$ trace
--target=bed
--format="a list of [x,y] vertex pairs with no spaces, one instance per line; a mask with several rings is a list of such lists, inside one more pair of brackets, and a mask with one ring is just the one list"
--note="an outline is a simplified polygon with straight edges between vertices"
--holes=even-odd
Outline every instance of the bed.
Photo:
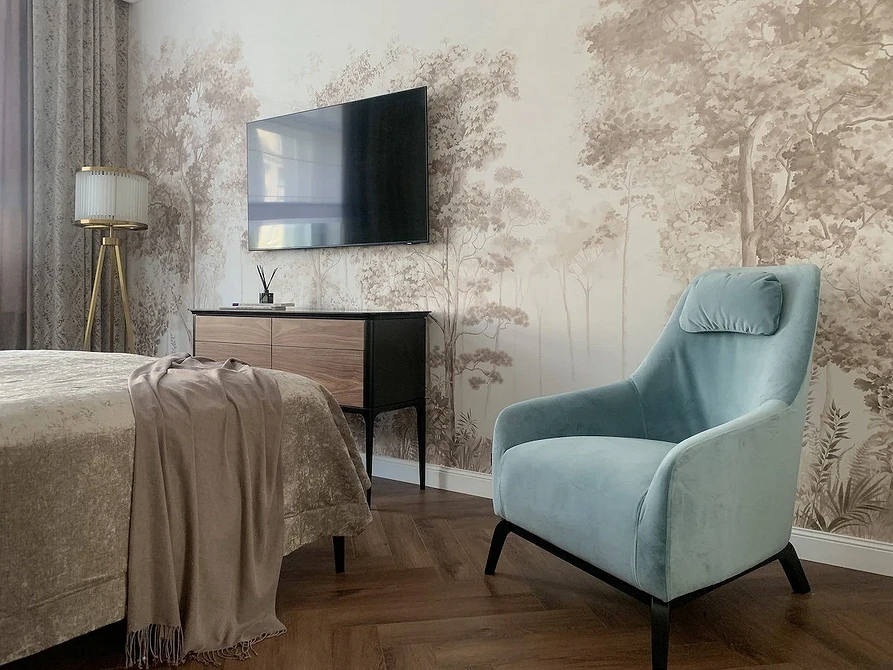
[[[45,351],[0,352],[0,665],[124,618],[127,555],[133,463],[134,422],[127,382],[131,371],[152,359],[128,354]],[[282,395],[283,423],[281,450],[285,513],[285,554],[326,536],[357,536],[372,519],[364,497],[369,481],[342,414],[331,395],[317,383],[297,375],[274,371]],[[322,422],[334,422],[338,431],[321,431]],[[316,439],[321,433],[340,434],[341,439]]]

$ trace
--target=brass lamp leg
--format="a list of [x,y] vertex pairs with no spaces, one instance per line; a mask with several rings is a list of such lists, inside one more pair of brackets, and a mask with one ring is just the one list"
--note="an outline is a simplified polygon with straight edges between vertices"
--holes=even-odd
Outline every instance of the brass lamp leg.
[[115,254],[119,286],[122,302],[122,309],[125,327],[125,335],[126,351],[130,353],[135,353],[134,339],[130,313],[129,303],[120,244],[115,243]]
[[[109,301],[108,308],[108,331],[109,351],[113,353],[116,349],[115,340],[115,305],[116,305],[114,285],[114,273],[110,273],[108,285],[108,297]],[[110,235],[113,235],[115,229],[110,229]]]
[[83,349],[88,352],[91,348],[91,336],[100,290],[101,280],[105,254],[105,245],[100,247],[96,270],[89,307],[83,342]]

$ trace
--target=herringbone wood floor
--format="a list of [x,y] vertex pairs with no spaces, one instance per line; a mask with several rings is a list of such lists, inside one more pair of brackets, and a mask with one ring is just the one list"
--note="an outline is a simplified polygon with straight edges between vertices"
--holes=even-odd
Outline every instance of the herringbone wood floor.
[[[226,663],[230,670],[331,668],[335,669],[516,668],[650,668],[648,608],[516,537],[510,535],[495,577],[482,576],[490,535],[496,522],[490,501],[432,489],[422,493],[411,485],[375,480],[374,524],[361,536],[347,543],[347,574],[334,575],[330,541],[301,549],[284,560],[279,590],[278,614],[289,630],[284,636],[262,642],[253,661]],[[671,615],[670,668],[724,668],[755,667],[783,669],[893,668],[893,579],[805,562],[814,592],[808,596],[792,595],[780,566],[776,562],[681,608]],[[4,668],[120,668],[123,626],[118,623]]]

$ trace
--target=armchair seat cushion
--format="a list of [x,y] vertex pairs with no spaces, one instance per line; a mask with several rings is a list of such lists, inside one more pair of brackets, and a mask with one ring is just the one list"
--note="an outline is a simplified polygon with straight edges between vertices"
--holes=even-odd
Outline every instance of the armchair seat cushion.
[[[654,440],[592,436],[574,436],[539,440],[517,445],[504,453],[498,482],[500,506],[496,511],[500,516],[622,580],[641,588],[636,566],[636,540],[640,507],[658,466],[675,444]],[[657,570],[660,566],[638,566],[639,570]]]

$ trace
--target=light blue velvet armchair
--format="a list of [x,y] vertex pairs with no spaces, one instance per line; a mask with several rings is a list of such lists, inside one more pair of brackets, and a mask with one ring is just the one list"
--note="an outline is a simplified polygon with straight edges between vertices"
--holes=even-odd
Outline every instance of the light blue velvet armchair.
[[495,513],[503,519],[495,529],[485,573],[493,575],[506,535],[514,532],[652,606],[652,667],[667,667],[669,609],[773,560],[780,560],[795,592],[806,593],[810,588],[790,539],[811,355],[818,313],[819,271],[812,264],[712,271],[698,276],[686,290],[653,350],[630,378],[610,386],[520,402],[501,411],[495,426],[492,463]]

